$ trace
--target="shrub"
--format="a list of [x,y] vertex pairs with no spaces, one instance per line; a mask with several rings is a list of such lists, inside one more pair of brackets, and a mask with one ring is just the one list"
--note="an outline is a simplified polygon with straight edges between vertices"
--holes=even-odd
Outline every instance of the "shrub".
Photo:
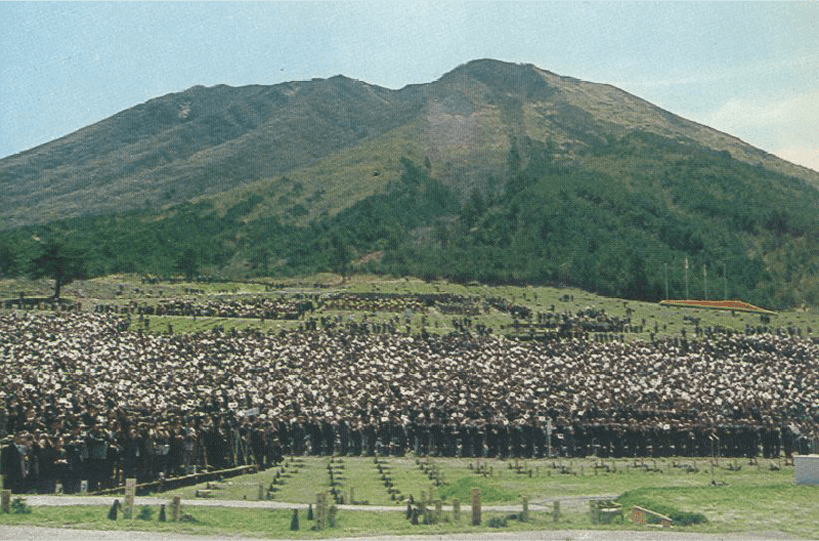
[[[636,505],[666,516],[670,518],[676,526],[685,526],[707,523],[707,518],[701,513],[680,510],[672,506],[658,502],[645,495],[643,489],[639,489],[634,491],[628,491],[616,500],[624,506],[631,506]],[[648,517],[649,522],[654,523],[659,523],[659,519],[652,517]]]
[[327,522],[328,528],[336,528],[336,515],[339,509],[335,505],[331,505],[328,510]]
[[137,519],[142,520],[148,521],[152,520],[153,510],[148,506],[142,506],[139,512],[136,517]]
[[673,520],[674,524],[682,526],[687,526],[689,525],[706,523],[707,519],[703,514],[699,513],[675,510],[675,511],[667,516]]
[[487,523],[488,527],[493,528],[504,528],[508,527],[507,518],[494,517],[489,519]]
[[19,514],[30,514],[32,511],[30,507],[26,504],[26,500],[20,497],[13,499],[10,506],[12,513]]

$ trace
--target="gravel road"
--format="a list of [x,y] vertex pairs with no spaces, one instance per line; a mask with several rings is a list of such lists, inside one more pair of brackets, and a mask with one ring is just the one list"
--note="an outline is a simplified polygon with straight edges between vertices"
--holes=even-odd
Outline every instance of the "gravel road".
[[[607,531],[556,530],[552,531],[520,532],[484,532],[473,534],[424,535],[414,536],[385,536],[361,538],[327,538],[327,541],[388,541],[508,541],[779,541],[796,539],[777,532],[762,532],[710,535],[651,530],[635,531]],[[214,537],[195,535],[150,533],[146,532],[82,530],[19,526],[0,526],[0,540],[27,541],[212,541],[220,540],[235,541],[259,541],[259,538],[229,537]],[[280,539],[276,541],[291,541]]]
[[[269,500],[232,500],[210,499],[184,499],[182,505],[196,507],[227,507],[273,509],[307,509],[308,504],[280,502]],[[27,504],[34,507],[45,506],[110,505],[114,499],[123,500],[123,496],[111,496],[27,495],[25,499]],[[561,509],[588,508],[588,501],[594,499],[616,499],[616,493],[607,495],[566,497],[560,497]],[[384,506],[366,505],[337,505],[340,510],[351,511],[402,512],[406,509],[405,505]],[[169,503],[171,496],[166,495],[161,497],[135,497],[135,506],[145,505],[156,506]],[[521,510],[521,504],[514,505],[482,505],[483,511],[517,512]],[[533,502],[529,503],[530,511],[552,511],[552,502]],[[468,503],[462,503],[462,509],[468,512]],[[451,509],[451,506],[444,505],[444,509]]]

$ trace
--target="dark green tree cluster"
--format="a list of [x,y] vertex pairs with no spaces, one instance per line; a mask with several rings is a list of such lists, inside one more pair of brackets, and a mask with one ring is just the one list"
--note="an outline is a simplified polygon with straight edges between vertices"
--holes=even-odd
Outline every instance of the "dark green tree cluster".
[[33,279],[46,277],[54,280],[54,298],[59,300],[63,286],[87,275],[88,250],[86,245],[87,239],[68,234],[58,228],[47,228],[39,231],[40,235],[19,231],[8,233],[0,242],[0,276],[28,276]]
[[[458,220],[452,221],[427,244],[405,243],[385,260],[389,268],[398,274],[435,275],[462,281],[473,279],[488,283],[539,283],[575,286],[607,295],[648,300],[671,298],[720,298],[741,298],[764,306],[783,307],[799,302],[819,303],[819,287],[810,277],[819,263],[819,213],[819,193],[805,182],[731,159],[729,154],[649,134],[636,132],[618,141],[603,141],[579,160],[567,164],[556,162],[552,145],[528,142],[529,163],[516,169],[499,198],[474,192],[462,206]],[[520,163],[517,151],[510,158],[510,163]]]

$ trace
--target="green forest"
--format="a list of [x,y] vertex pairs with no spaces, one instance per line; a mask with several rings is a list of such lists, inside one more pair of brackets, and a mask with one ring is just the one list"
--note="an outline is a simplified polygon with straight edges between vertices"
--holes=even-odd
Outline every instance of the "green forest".
[[83,217],[0,232],[0,276],[62,276],[62,280],[124,272],[212,280],[304,275],[327,271],[348,275],[361,272],[493,284],[566,285],[616,297],[654,301],[668,298],[740,299],[773,309],[819,303],[818,191],[802,181],[732,159],[728,152],[716,152],[693,143],[636,131],[620,139],[602,140],[572,162],[555,159],[554,144],[527,140],[509,153],[510,178],[503,184],[488,178],[484,188],[458,195],[436,178],[428,165],[402,159],[403,174],[383,192],[362,199],[337,214],[299,225],[287,217],[246,218],[263,199],[254,194],[223,212],[217,212],[212,201],[182,204],[164,210],[148,209],[115,215]]

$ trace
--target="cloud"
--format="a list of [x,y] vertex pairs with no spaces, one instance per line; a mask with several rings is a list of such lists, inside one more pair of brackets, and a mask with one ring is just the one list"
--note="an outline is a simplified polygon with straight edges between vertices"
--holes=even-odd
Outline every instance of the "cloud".
[[790,162],[804,166],[819,172],[819,149],[815,148],[795,148],[788,148],[776,150],[772,153],[779,157]]
[[736,136],[755,146],[759,147],[787,160],[819,171],[819,90],[811,92],[796,94],[781,98],[769,98],[765,97],[730,99],[715,110],[695,115],[697,121]]
[[799,94],[780,99],[730,99],[718,109],[706,115],[715,124],[727,125],[734,124],[738,126],[754,128],[765,127],[781,128],[785,126],[803,128],[811,124],[815,125],[819,115],[819,91],[809,93]]

